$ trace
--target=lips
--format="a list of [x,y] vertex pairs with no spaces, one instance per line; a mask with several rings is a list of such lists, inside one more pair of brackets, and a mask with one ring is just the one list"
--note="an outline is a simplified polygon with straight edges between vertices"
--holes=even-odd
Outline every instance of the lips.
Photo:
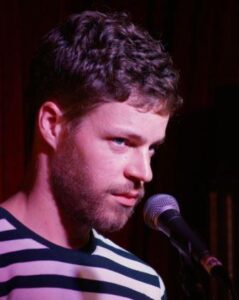
[[138,201],[140,197],[139,193],[123,193],[121,194],[117,194],[113,195],[117,198],[117,201],[122,205],[130,207],[135,206]]

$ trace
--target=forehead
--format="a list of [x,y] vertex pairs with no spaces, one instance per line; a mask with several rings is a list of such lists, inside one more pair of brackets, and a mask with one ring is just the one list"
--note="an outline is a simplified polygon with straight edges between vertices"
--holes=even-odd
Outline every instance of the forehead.
[[79,128],[83,129],[83,128],[90,132],[92,130],[98,133],[109,133],[116,134],[127,133],[133,135],[138,136],[144,139],[148,139],[154,141],[160,140],[164,138],[165,132],[169,117],[170,116],[166,115],[161,116],[153,111],[148,111],[142,110],[132,105],[127,101],[122,103],[118,102],[105,103],[99,106],[88,113],[82,120]]

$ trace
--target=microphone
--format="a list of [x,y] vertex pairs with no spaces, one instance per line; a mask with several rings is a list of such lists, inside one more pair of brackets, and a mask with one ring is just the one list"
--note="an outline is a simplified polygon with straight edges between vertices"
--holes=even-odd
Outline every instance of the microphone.
[[169,237],[172,243],[182,255],[192,258],[201,264],[203,268],[206,272],[224,282],[225,285],[231,289],[231,282],[229,277],[222,264],[216,257],[212,256],[206,246],[194,232],[189,227],[181,216],[179,207],[177,201],[173,196],[166,194],[158,194],[150,197],[147,201],[144,207],[144,218],[146,225],[155,230],[159,230]]

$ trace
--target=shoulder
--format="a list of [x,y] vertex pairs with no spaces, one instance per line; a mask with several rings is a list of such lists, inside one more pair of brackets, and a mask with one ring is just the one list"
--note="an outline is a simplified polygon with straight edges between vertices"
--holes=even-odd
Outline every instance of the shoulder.
[[108,253],[112,259],[112,257],[113,257],[118,259],[119,263],[121,261],[127,261],[129,265],[134,264],[134,265],[138,265],[139,269],[142,268],[145,272],[153,275],[157,275],[157,274],[153,268],[151,267],[138,257],[129,251],[118,245],[116,243],[100,234],[94,230],[93,234],[97,242],[96,243],[96,249],[97,253],[101,253],[104,254]]
[[6,231],[7,233],[10,230],[16,229],[15,228],[14,224],[13,226],[14,220],[13,222],[14,218],[4,207],[0,206],[0,232],[2,233]]
[[[93,234],[95,238],[96,242],[96,246],[95,250],[93,254],[105,257],[110,265],[112,263],[117,271],[125,273],[129,277],[133,278],[139,283],[146,289],[153,294],[153,293],[163,296],[165,293],[165,288],[164,283],[160,275],[150,266],[138,257],[132,253],[116,244],[111,240],[103,236],[94,230],[93,229]],[[158,299],[164,299],[159,297]]]

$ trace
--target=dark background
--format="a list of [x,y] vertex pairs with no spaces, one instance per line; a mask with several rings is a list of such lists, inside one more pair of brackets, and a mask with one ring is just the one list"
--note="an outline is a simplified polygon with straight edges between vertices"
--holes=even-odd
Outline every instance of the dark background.
[[[162,39],[166,48],[171,54],[181,76],[180,92],[184,100],[184,107],[172,120],[169,126],[167,138],[158,155],[153,162],[155,178],[149,186],[147,197],[156,193],[170,193],[177,198],[184,218],[203,240],[207,243],[214,255],[220,258],[238,285],[239,281],[238,243],[239,239],[239,227],[237,216],[239,209],[239,150],[236,142],[238,138],[239,64],[239,2],[235,0],[197,0],[157,0],[107,1],[53,0],[49,1],[3,0],[0,5],[0,200],[5,198],[19,189],[24,172],[24,166],[27,159],[23,128],[24,120],[22,102],[22,93],[27,81],[29,63],[42,35],[69,14],[88,9],[97,9],[103,11],[127,11],[131,16],[132,20],[145,28],[156,38]],[[110,236],[117,242],[135,253],[155,268],[163,277],[168,289],[169,300],[187,299],[181,287],[182,283],[181,265],[178,253],[163,234],[146,228],[142,221],[142,204],[137,210],[134,216],[123,230]],[[222,300],[230,298],[221,286],[198,269],[199,275],[206,293],[205,299]]]

